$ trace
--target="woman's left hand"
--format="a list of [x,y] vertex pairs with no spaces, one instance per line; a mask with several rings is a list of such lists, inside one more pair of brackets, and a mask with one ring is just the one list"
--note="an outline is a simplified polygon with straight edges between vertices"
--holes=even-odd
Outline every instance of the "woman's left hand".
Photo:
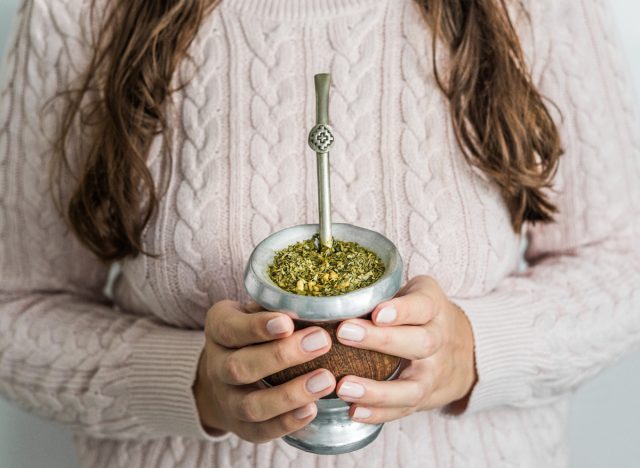
[[464,409],[463,399],[469,394],[477,379],[475,368],[474,343],[472,329],[464,312],[449,300],[434,279],[425,275],[413,277],[392,299],[378,304],[372,313],[372,320],[357,319],[347,320],[339,326],[337,335],[340,342],[349,346],[377,351],[407,359],[409,363],[396,380],[381,382],[353,376],[344,376],[337,385],[338,396],[345,401],[353,403],[350,412],[352,419],[367,423],[379,423],[394,420],[418,411],[434,409],[449,405],[450,412],[457,413]]

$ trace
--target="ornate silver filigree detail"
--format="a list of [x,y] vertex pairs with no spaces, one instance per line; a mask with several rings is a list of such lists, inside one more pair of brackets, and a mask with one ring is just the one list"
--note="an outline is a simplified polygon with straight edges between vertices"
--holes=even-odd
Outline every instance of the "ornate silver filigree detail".
[[330,126],[325,124],[321,124],[315,126],[311,131],[309,135],[309,146],[317,153],[328,153],[335,140]]

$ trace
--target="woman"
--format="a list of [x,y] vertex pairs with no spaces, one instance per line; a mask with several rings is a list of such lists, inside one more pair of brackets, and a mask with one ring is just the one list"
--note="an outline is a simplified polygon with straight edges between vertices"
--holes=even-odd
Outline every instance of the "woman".
[[[29,411],[72,427],[82,467],[256,467],[567,466],[567,397],[578,385],[639,344],[640,324],[640,207],[637,121],[603,1],[288,0],[154,1],[25,0],[9,60],[0,116],[1,202],[0,382],[3,395]],[[260,311],[243,290],[242,272],[252,248],[274,230],[315,220],[315,160],[305,141],[313,122],[313,75],[319,71],[333,74],[332,123],[338,136],[332,159],[334,219],[380,231],[397,244],[406,263],[405,285],[396,297],[375,307],[371,321],[353,320],[342,323],[340,340],[347,345],[385,351],[412,360],[397,381],[380,383],[349,376],[338,382],[323,369],[271,390],[254,385],[262,376],[328,352],[331,341],[318,327],[293,332],[292,321],[283,313]],[[278,438],[308,424],[316,413],[315,400],[334,391],[352,404],[351,416],[366,423],[388,422],[378,439],[362,451],[328,458],[302,453]],[[111,264],[121,264],[111,300],[103,292]],[[528,238],[525,272],[518,268],[522,236]]]

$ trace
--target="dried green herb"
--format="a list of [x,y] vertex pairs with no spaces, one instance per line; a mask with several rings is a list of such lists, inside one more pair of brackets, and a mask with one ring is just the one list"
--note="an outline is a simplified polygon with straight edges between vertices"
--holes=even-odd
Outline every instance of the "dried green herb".
[[332,248],[319,248],[319,234],[315,234],[311,239],[304,240],[277,251],[272,264],[268,266],[268,272],[271,279],[281,288],[289,292],[302,295],[323,296],[333,296],[347,293],[371,285],[383,275],[385,267],[380,258],[373,252],[355,242],[342,241],[334,239]]

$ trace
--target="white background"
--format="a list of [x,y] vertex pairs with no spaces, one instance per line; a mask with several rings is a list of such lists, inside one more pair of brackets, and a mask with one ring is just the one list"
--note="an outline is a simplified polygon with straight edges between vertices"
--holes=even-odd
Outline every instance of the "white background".
[[[572,400],[570,435],[572,468],[640,468],[640,402],[640,354],[635,354],[616,364],[582,387]],[[60,426],[42,421],[11,406],[0,398],[0,468],[76,468],[70,433]],[[611,0],[619,22],[622,39],[636,83],[636,89],[640,91],[640,29],[638,22],[640,15],[640,2],[636,0]],[[18,0],[0,0],[0,52],[4,49]]]

